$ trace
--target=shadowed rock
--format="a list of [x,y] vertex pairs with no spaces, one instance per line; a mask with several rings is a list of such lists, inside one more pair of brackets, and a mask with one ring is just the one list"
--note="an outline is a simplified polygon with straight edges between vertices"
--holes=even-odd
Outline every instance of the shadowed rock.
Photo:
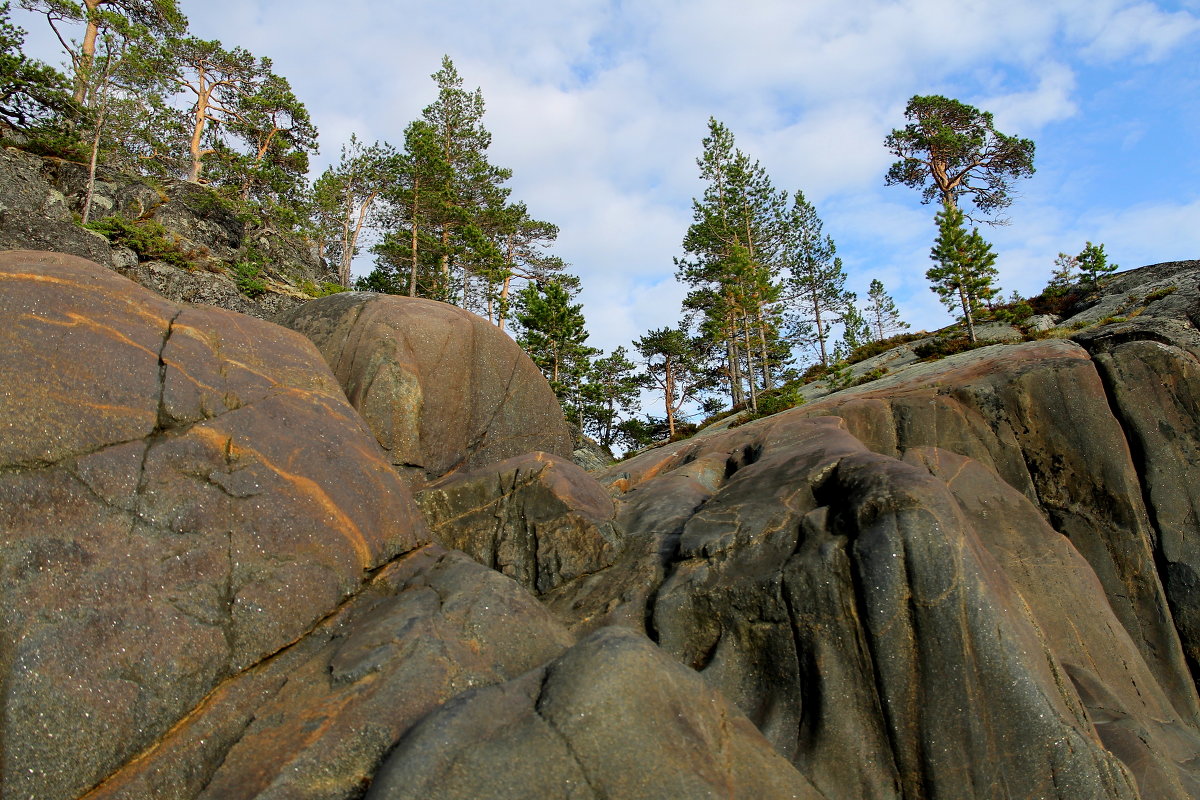
[[[1189,797],[1196,786],[1189,759],[1200,747],[1195,729],[1172,703],[1107,605],[1097,578],[1069,541],[1051,529],[1029,501],[981,464],[937,449],[912,449],[905,462],[867,451],[838,420],[791,413],[712,437],[651,459],[634,459],[623,482],[665,507],[696,502],[669,474],[719,454],[756,452],[754,460],[732,465],[684,523],[667,579],[651,599],[653,628],[661,646],[698,670],[742,709],[815,786],[830,797],[1136,797]],[[1070,675],[1107,688],[1101,700],[1091,689],[1085,701]],[[1108,744],[1125,736],[1120,750]]]
[[408,494],[309,342],[287,330],[228,311],[179,307],[90,262],[70,256],[17,251],[0,257],[0,372],[5,378],[0,407],[0,683],[3,688],[3,762],[0,795],[17,797],[74,798],[161,736],[219,682],[301,637],[361,585],[368,571],[417,546],[428,534]]
[[513,340],[485,320],[459,308],[429,300],[364,293],[342,293],[308,303],[282,318],[282,323],[310,337],[330,365],[351,402],[367,422],[380,444],[389,452],[392,463],[419,482],[537,450],[571,459],[572,441],[558,402],[540,372]]
[[573,463],[545,453],[528,453],[468,472],[458,472],[432,484],[415,496],[436,539],[444,545],[463,551],[481,563],[511,577],[535,593],[543,594],[570,580],[612,564],[616,549],[612,522],[614,507],[610,496],[586,473]]

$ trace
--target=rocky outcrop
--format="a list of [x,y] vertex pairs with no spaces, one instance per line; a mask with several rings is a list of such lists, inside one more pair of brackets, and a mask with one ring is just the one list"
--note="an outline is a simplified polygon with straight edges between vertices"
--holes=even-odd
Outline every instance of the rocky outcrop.
[[66,197],[49,183],[43,174],[44,159],[12,148],[0,148],[0,209],[0,249],[26,249],[51,250],[81,257],[106,265],[112,263],[111,247],[105,237],[75,224]]
[[571,440],[547,386],[500,333],[454,308],[403,299],[337,295],[304,308],[289,320],[310,337],[224,311],[180,307],[72,257],[17,252],[0,261],[0,375],[0,690],[3,694],[0,793],[51,798],[372,798],[675,797],[1180,799],[1200,796],[1200,709],[1193,672],[1200,661],[1198,506],[1200,335],[1195,330],[1197,268],[1166,264],[1114,279],[1115,305],[1103,294],[1087,299],[1103,324],[1081,326],[1070,338],[991,346],[930,363],[910,359],[878,381],[827,394],[791,411],[654,449],[592,476],[569,461]]
[[559,404],[539,371],[514,341],[485,320],[459,308],[431,300],[364,293],[346,293],[315,300],[281,318],[281,323],[311,338],[327,361],[353,404],[397,467],[419,483],[461,469],[469,469],[532,451],[542,451],[570,459],[572,441]]
[[[87,175],[86,165],[54,158],[44,158],[12,148],[0,148],[0,249],[39,249],[75,255],[109,267],[173,301],[212,305],[268,320],[310,299],[298,286],[306,281],[316,284],[329,279],[326,268],[310,247],[293,236],[277,230],[265,220],[244,220],[209,189],[183,181],[167,180],[153,185],[144,179],[118,175],[101,175],[96,185],[91,220],[115,215],[131,221],[148,221],[162,225],[181,253],[188,254],[188,267],[140,254],[76,223],[84,204]],[[250,259],[263,265],[263,291],[251,297],[238,288],[232,265]]]
[[75,798],[162,736],[222,681],[296,641],[358,589],[372,571],[427,539],[425,526],[410,497],[307,340],[289,331],[229,311],[179,307],[98,266],[61,254],[9,252],[0,261],[0,375],[4,376],[0,407],[0,682],[4,690],[3,772],[0,793],[7,797]]
[[384,757],[416,722],[447,700],[473,688],[508,681],[560,654],[573,643],[570,636],[526,593],[513,582],[459,555],[433,546],[395,560],[377,572],[372,580],[303,639],[221,684],[200,703],[193,713],[161,740],[86,796],[91,800],[278,798],[282,800],[360,797]]
[[613,529],[614,505],[608,493],[575,464],[545,453],[537,452],[511,458],[473,471],[453,474],[430,485],[415,496],[436,538],[445,545],[463,551],[481,563],[515,579],[535,594],[544,594],[569,581],[611,565],[615,554],[616,535]]

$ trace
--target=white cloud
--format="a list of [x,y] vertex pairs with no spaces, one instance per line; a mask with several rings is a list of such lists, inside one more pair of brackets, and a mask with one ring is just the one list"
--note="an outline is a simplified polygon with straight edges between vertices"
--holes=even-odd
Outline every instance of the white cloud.
[[1009,133],[1019,131],[1025,135],[1030,135],[1047,124],[1069,118],[1077,113],[1079,107],[1073,98],[1076,82],[1074,71],[1062,63],[1048,62],[1036,68],[1038,83],[1035,89],[991,97],[980,102],[979,107],[987,109],[994,114],[997,129]]

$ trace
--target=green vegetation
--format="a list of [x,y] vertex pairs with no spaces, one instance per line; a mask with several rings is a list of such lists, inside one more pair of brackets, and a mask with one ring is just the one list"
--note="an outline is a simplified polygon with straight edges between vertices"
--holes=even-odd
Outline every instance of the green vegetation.
[[935,263],[925,274],[932,284],[931,288],[951,310],[961,307],[969,341],[976,342],[975,322],[984,303],[997,293],[992,283],[996,273],[994,265],[996,258],[989,245],[980,235],[977,226],[968,234],[965,227],[963,212],[948,203],[936,217],[939,233],[930,256]]
[[261,267],[254,262],[238,261],[233,266],[235,282],[240,292],[253,299],[257,297],[266,291],[266,284],[261,278]]
[[993,343],[973,340],[966,336],[941,336],[914,347],[914,353],[924,361],[934,361],[948,356],[982,347]]
[[88,223],[86,227],[107,237],[112,243],[126,247],[135,252],[141,261],[158,260],[187,269],[196,269],[198,261],[208,255],[203,249],[188,249],[183,246],[181,238],[171,233],[157,221],[151,220],[133,221],[118,215],[108,217]]
[[348,291],[346,288],[335,282],[324,282],[319,285],[310,280],[306,279],[298,283],[298,288],[310,297],[317,298]]
[[[227,272],[248,298],[268,292],[268,259],[251,247],[220,263],[150,219],[90,218],[97,169],[161,187],[181,178],[194,184],[181,197],[189,210],[228,229],[238,223],[303,237],[338,276],[334,284],[300,280],[296,288],[315,298],[349,289],[423,297],[460,305],[511,331],[549,380],[568,418],[606,447],[680,438],[695,427],[685,420],[698,404],[709,414],[724,406],[756,416],[776,413],[802,402],[800,386],[818,379],[837,389],[876,380],[888,372],[884,366],[854,377],[850,366],[926,334],[912,334],[882,281],[873,278],[861,304],[831,235],[804,191],[778,189],[764,166],[737,146],[731,129],[710,118],[695,162],[702,182],[675,267],[688,292],[677,323],[653,330],[608,355],[589,346],[578,281],[551,249],[560,231],[511,195],[511,170],[492,162],[482,92],[468,87],[448,56],[434,71],[431,101],[397,138],[369,142],[354,134],[332,148],[340,157],[313,181],[308,173],[319,135],[304,105],[270,61],[239,47],[191,36],[177,0],[22,0],[23,7],[42,14],[64,49],[66,76],[21,53],[25,33],[9,21],[10,4],[0,0],[0,125],[10,143],[88,164],[88,190],[80,215],[82,223],[144,259]],[[975,347],[977,321],[994,320],[1020,326],[1036,313],[1064,313],[1090,297],[1116,268],[1091,241],[1075,257],[1061,254],[1045,294],[996,304],[995,255],[971,222],[992,221],[1013,202],[1013,183],[1033,173],[1034,143],[995,131],[991,114],[941,96],[914,96],[905,109],[906,125],[889,133],[884,144],[894,158],[884,182],[918,188],[923,201],[941,205],[927,279],[967,332],[918,345],[920,357],[935,358]],[[657,393],[664,417],[635,416],[644,389]],[[351,266],[363,252],[375,257],[370,273],[353,281]],[[1144,305],[1169,294],[1170,286],[1138,301]],[[1132,304],[1117,315],[1141,313]]]

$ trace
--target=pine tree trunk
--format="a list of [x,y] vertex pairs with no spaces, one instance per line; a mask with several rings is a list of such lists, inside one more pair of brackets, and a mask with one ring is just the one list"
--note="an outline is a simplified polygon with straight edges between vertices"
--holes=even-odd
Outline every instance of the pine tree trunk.
[[757,326],[761,356],[761,362],[763,381],[763,388],[768,390],[773,388],[773,381],[770,370],[770,354],[767,339],[765,322],[760,308]]
[[85,0],[84,5],[87,19],[84,38],[81,44],[79,63],[76,73],[73,100],[80,105],[86,105],[88,84],[95,61],[96,42],[98,37],[99,22],[95,17],[96,10],[100,4],[100,0]]
[[820,352],[822,366],[828,367],[829,363],[826,345],[826,336],[824,329],[821,313],[821,308],[819,302],[816,298],[814,291],[813,305],[816,329]]
[[747,370],[747,380],[749,392],[749,407],[755,413],[757,413],[757,392],[755,384],[755,367],[753,353],[750,337],[750,329],[748,317],[744,316],[742,328],[743,340],[746,348]]
[[972,344],[977,341],[975,331],[970,299],[968,294],[960,284],[959,291],[960,298],[964,312],[964,319],[966,323],[969,340]]
[[664,361],[665,379],[664,383],[665,407],[667,417],[669,434],[669,439],[673,440],[675,436],[674,410],[673,406],[674,400],[674,381],[673,368],[671,363],[670,356],[666,356]]
[[498,312],[499,319],[498,326],[501,331],[505,330],[508,305],[508,299],[510,294],[512,275],[510,271],[506,276],[503,282],[500,297],[500,308]]

